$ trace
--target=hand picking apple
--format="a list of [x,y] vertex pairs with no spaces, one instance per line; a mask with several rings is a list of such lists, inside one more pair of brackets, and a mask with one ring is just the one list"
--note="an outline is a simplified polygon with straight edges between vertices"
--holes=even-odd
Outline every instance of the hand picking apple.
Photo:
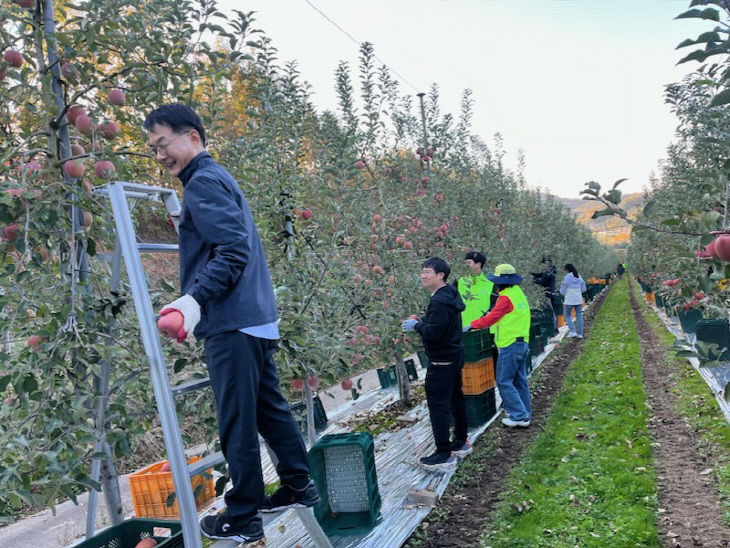
[[[174,301],[165,307],[160,311],[160,319],[158,322],[158,327],[162,334],[171,338],[176,338],[177,342],[182,342],[186,340],[187,336],[193,332],[200,319],[201,315],[200,306],[192,296],[187,294],[182,297]],[[183,318],[182,326],[178,328],[177,332],[169,331],[171,326],[167,325],[170,320],[164,321],[165,316],[174,312],[181,314]]]

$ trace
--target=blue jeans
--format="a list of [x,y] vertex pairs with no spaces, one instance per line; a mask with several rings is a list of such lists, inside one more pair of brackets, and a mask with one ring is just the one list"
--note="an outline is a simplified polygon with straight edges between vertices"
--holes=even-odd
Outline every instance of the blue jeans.
[[[574,332],[583,337],[583,326],[584,324],[582,314],[582,304],[580,305],[564,305],[564,316],[570,332]],[[570,310],[571,308],[575,309],[576,313],[576,326],[574,326],[573,321],[571,317]]]
[[510,419],[518,421],[531,419],[531,409],[526,362],[528,351],[528,342],[515,342],[508,346],[498,349],[498,355],[496,371],[496,381],[502,401],[502,405]]

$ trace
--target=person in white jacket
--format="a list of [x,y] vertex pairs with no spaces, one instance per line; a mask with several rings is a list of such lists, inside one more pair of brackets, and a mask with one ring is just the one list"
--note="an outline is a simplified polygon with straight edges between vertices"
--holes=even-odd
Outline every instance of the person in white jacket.
[[[561,285],[560,292],[564,299],[564,316],[569,329],[568,337],[574,337],[583,338],[583,321],[582,312],[583,298],[582,294],[587,290],[585,282],[580,276],[575,267],[571,264],[565,264],[566,275]],[[576,319],[576,325],[574,326],[571,316],[571,308],[575,309]]]

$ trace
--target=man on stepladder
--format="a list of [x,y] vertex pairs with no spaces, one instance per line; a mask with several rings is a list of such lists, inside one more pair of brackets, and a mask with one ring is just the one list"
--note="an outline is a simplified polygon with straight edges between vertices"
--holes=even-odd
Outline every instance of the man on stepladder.
[[[249,207],[236,181],[206,150],[205,132],[200,117],[187,105],[169,103],[151,112],[144,122],[151,152],[167,171],[181,180],[184,191],[179,226],[180,276],[182,296],[161,310],[161,316],[176,310],[183,315],[184,323],[177,336],[178,343],[191,334],[204,341],[205,358],[216,403],[221,447],[227,462],[232,486],[225,494],[226,510],[216,515],[203,517],[200,524],[203,534],[210,538],[231,540],[241,543],[253,542],[265,537],[260,513],[314,506],[320,499],[310,477],[306,449],[301,435],[291,416],[287,402],[280,391],[278,375],[273,358],[279,337],[277,323],[278,315],[272,285],[261,242]],[[257,430],[278,457],[277,470],[282,486],[272,495],[265,498]]]

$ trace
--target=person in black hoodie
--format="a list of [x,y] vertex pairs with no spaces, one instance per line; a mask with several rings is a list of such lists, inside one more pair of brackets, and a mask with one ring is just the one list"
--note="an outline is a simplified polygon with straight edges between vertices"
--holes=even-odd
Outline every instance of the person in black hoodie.
[[[461,375],[464,359],[462,339],[461,312],[466,308],[456,288],[445,283],[450,273],[450,266],[440,257],[433,257],[422,263],[421,279],[422,285],[431,292],[431,298],[425,314],[422,319],[415,315],[402,322],[403,331],[416,331],[421,335],[427,355],[431,364],[426,374],[425,389],[436,450],[433,454],[420,458],[420,464],[427,469],[445,469],[455,465],[457,461],[454,455],[463,456],[471,452],[467,437],[467,419],[465,399],[462,390],[462,379]],[[455,419],[454,440],[450,442],[449,425],[451,412]]]

